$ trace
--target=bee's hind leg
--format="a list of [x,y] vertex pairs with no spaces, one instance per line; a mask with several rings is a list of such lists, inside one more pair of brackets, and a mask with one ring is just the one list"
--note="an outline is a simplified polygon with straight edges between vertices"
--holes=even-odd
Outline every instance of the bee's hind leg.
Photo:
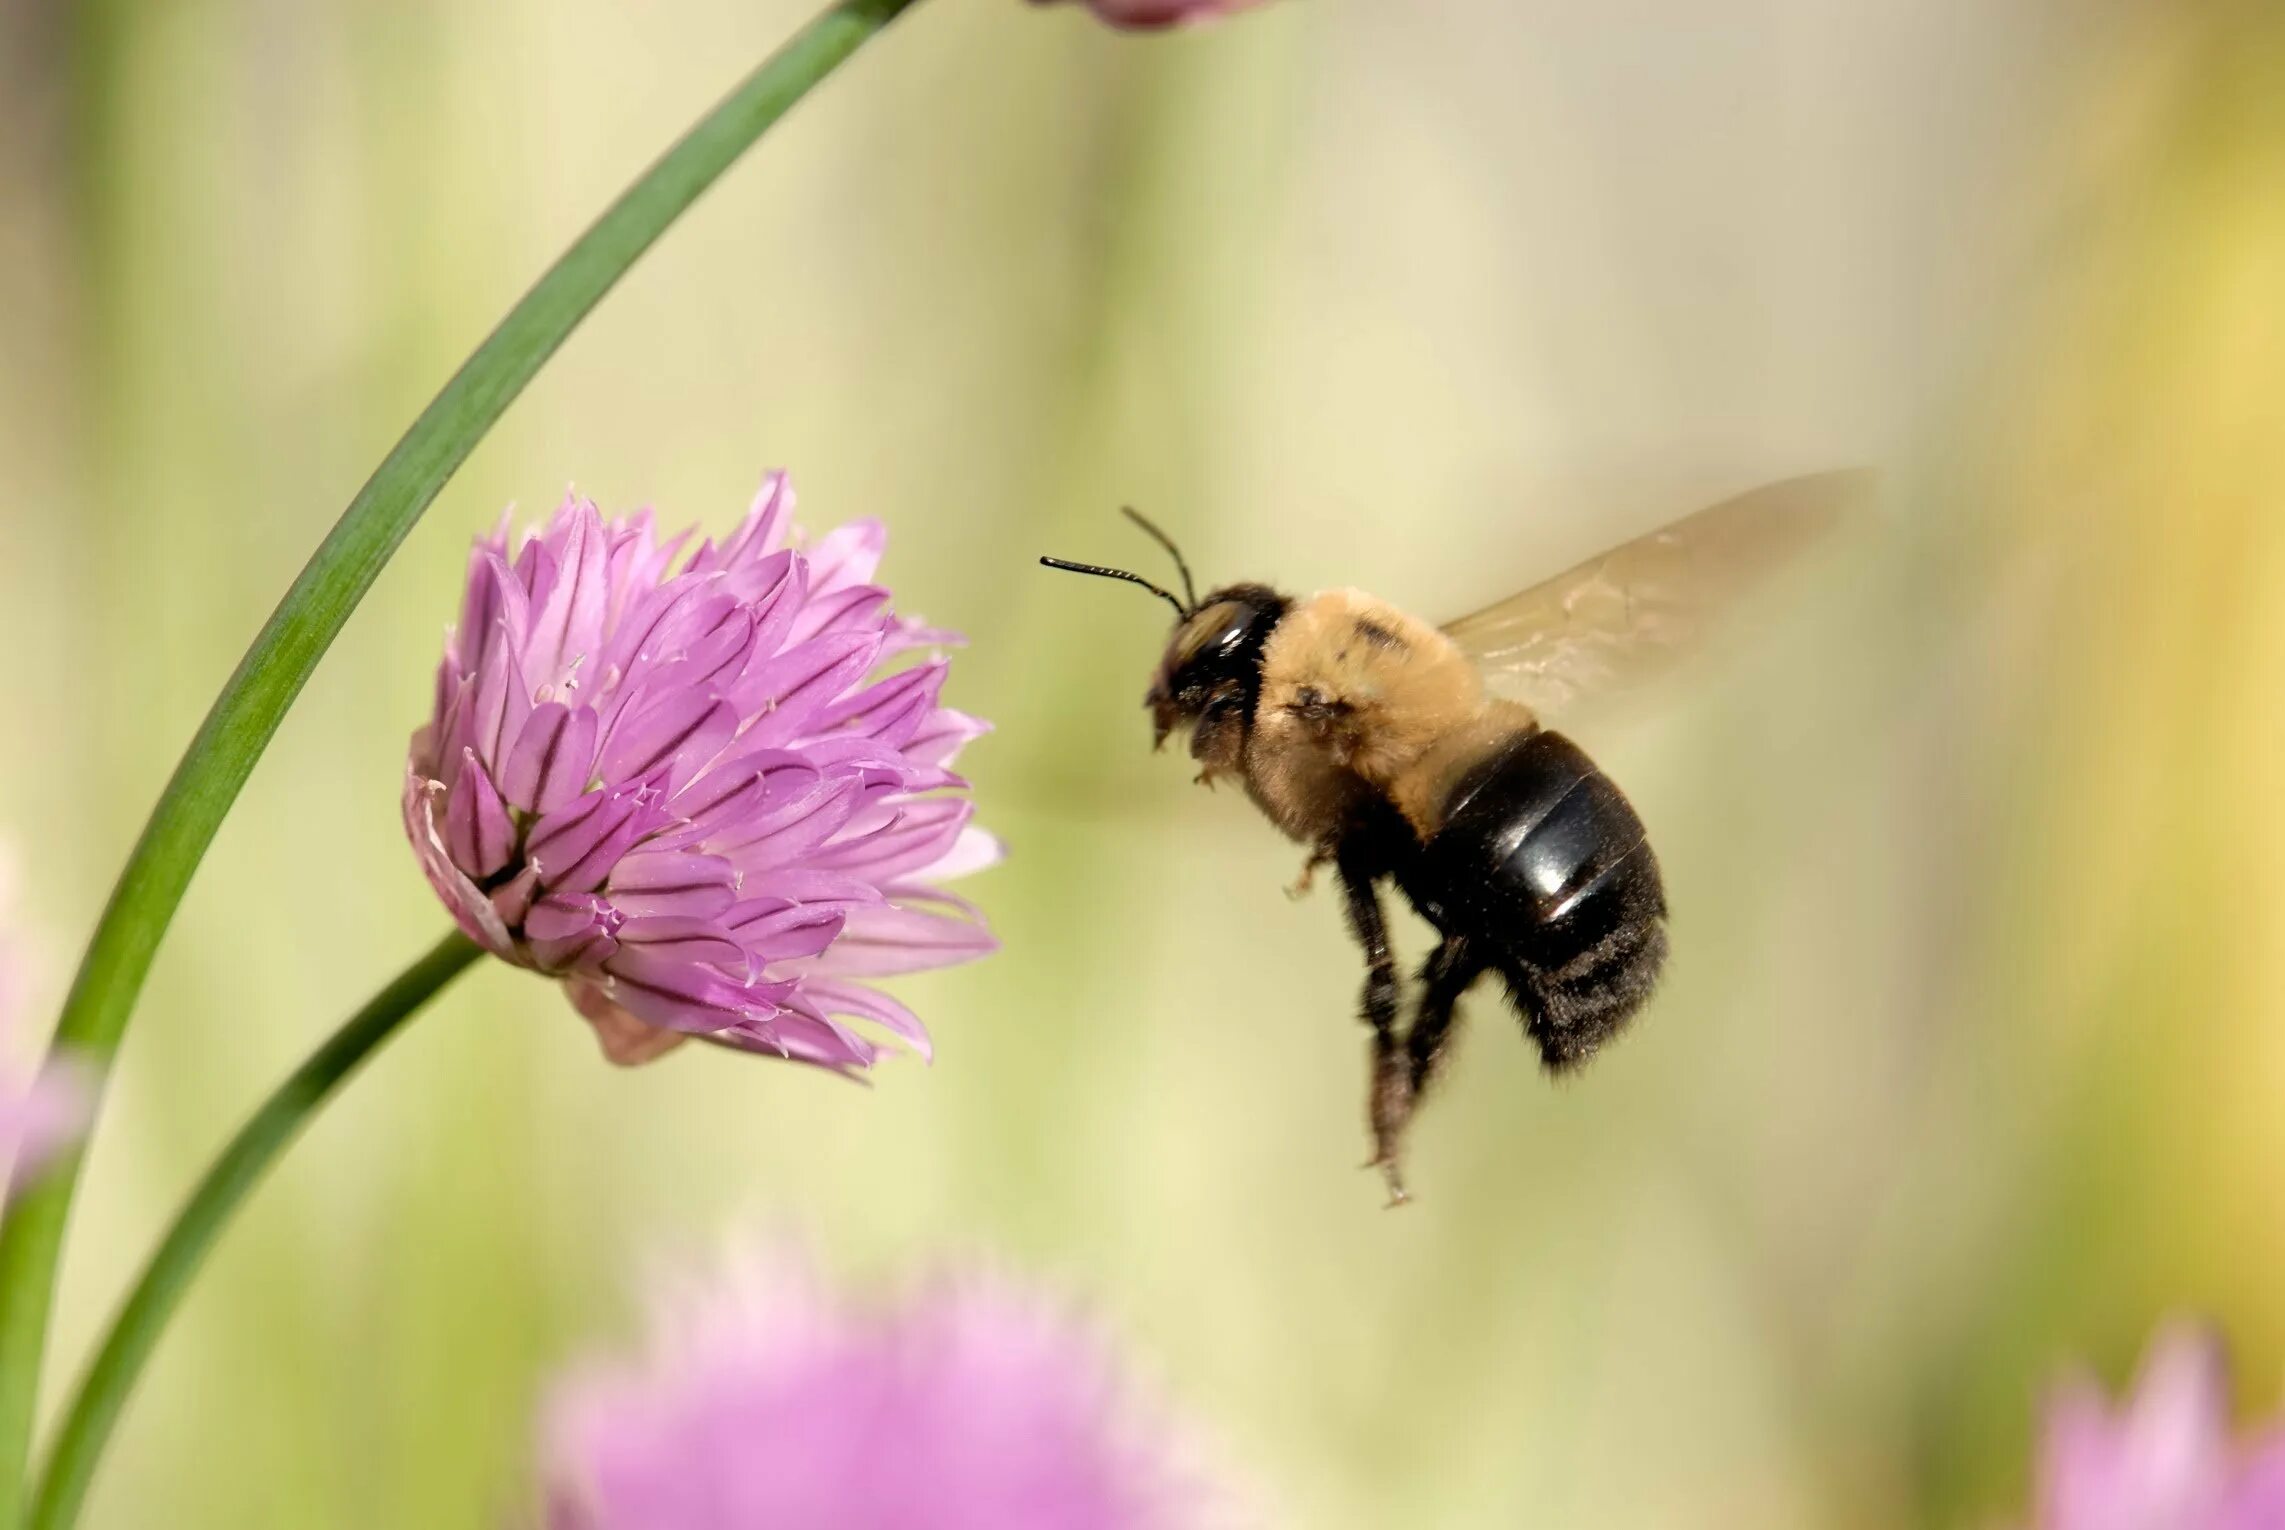
[[1432,1081],[1444,1058],[1459,998],[1490,965],[1466,937],[1452,936],[1443,941],[1425,962],[1420,975],[1421,991],[1417,1012],[1405,1040],[1410,1092],[1415,1102]]

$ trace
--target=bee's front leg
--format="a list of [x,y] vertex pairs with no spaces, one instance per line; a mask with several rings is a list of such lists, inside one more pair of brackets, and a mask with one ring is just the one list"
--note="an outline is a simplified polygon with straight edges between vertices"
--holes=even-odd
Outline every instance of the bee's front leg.
[[1326,844],[1319,844],[1310,852],[1295,882],[1286,888],[1287,897],[1298,900],[1312,891],[1316,872],[1320,867],[1335,862],[1335,853],[1332,847]]
[[1333,856],[1343,884],[1350,927],[1364,951],[1368,967],[1361,1002],[1362,1018],[1370,1028],[1368,1113],[1375,1151],[1369,1165],[1381,1168],[1394,1206],[1408,1199],[1401,1173],[1401,1141],[1412,1103],[1411,1065],[1399,1043],[1397,1032],[1399,992],[1396,968],[1372,872],[1344,848]]

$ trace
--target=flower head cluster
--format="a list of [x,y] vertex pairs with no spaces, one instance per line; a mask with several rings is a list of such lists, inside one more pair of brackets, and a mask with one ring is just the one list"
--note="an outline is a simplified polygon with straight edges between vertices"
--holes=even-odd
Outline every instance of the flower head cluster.
[[667,1308],[648,1364],[601,1367],[573,1378],[553,1395],[542,1438],[548,1530],[1155,1530],[1197,1526],[1223,1511],[1217,1495],[1177,1460],[1181,1453],[1164,1422],[1140,1417],[1100,1341],[1041,1296],[995,1278],[945,1281],[885,1311],[852,1310],[823,1289],[801,1261],[761,1254]]
[[438,671],[433,717],[412,739],[404,795],[405,824],[426,875],[464,931],[496,955],[560,979],[614,1061],[643,1062],[690,1035],[842,1071],[866,1068],[880,1049],[845,1022],[866,1021],[926,1052],[927,1033],[908,1008],[855,980],[946,965],[994,948],[980,915],[937,884],[997,859],[997,845],[977,828],[953,757],[986,725],[938,702],[946,663],[917,654],[958,640],[891,614],[889,592],[872,581],[886,538],[877,522],[847,524],[803,551],[787,545],[794,494],[775,474],[732,535],[682,554],[690,534],[659,540],[648,512],[606,523],[591,502],[568,501],[544,529],[511,548],[505,525],[473,548],[463,609]]
[[2179,1329],[2161,1335],[2146,1358],[2135,1394],[2121,1407],[2111,1408],[2092,1382],[2081,1380],[2064,1387],[2049,1408],[2038,1475],[2035,1530],[2281,1530],[2285,1525],[2285,1428],[2274,1426],[2244,1441],[2231,1438],[2227,1377],[2218,1345],[2205,1335]]
[[85,1127],[90,1093],[84,1073],[68,1060],[55,1060],[32,1072],[14,1062],[14,1032],[22,1007],[22,965],[7,924],[12,899],[8,867],[0,862],[0,1168],[8,1173],[5,1195],[28,1180],[79,1137]]
[[[1089,7],[1105,23],[1123,30],[1159,30],[1220,18],[1261,4],[1264,0],[1085,0]],[[1036,4],[1057,3],[1057,0],[1032,0]]]

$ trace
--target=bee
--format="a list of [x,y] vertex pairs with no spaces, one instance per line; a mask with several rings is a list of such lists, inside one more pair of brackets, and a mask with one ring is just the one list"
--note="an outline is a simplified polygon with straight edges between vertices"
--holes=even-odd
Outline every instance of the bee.
[[[1708,619],[1830,528],[1867,487],[1863,474],[1840,472],[1779,481],[1695,513],[1440,627],[1355,588],[1295,597],[1264,583],[1238,582],[1198,595],[1185,558],[1167,534],[1131,508],[1123,512],[1174,559],[1181,596],[1127,570],[1042,557],[1048,567],[1132,582],[1169,603],[1176,621],[1145,693],[1156,748],[1184,732],[1204,785],[1234,779],[1273,825],[1308,851],[1297,893],[1329,864],[1341,885],[1349,929],[1366,959],[1360,1014],[1370,1031],[1367,1112],[1373,1154],[1394,1205],[1407,1198],[1401,1158],[1408,1125],[1447,1053],[1459,999],[1483,976],[1496,976],[1551,1075],[1574,1072],[1625,1029],[1652,996],[1668,954],[1667,897],[1647,829],[1626,796],[1575,742],[1542,724],[1541,714],[1648,679],[1697,642]],[[1402,989],[1380,897],[1392,885],[1435,930],[1439,941],[1419,971],[1413,1015],[1400,1029]]]

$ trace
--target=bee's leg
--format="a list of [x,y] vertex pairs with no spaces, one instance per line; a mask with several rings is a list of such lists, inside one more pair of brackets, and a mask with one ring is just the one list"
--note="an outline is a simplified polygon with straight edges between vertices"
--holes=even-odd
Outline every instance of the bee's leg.
[[1487,966],[1466,937],[1449,937],[1429,956],[1420,974],[1421,994],[1416,1015],[1406,1039],[1410,1089],[1415,1102],[1427,1088],[1442,1062],[1459,998]]
[[1406,1199],[1399,1159],[1399,1147],[1411,1100],[1410,1068],[1401,1051],[1396,1029],[1399,995],[1396,969],[1372,872],[1346,844],[1334,856],[1344,890],[1349,924],[1368,961],[1362,1000],[1362,1017],[1371,1029],[1368,1110],[1375,1151],[1369,1166],[1381,1167],[1394,1204]]
[[1320,844],[1312,849],[1296,881],[1285,889],[1288,898],[1297,900],[1305,896],[1313,889],[1316,871],[1322,866],[1333,863],[1335,856],[1334,850],[1326,845]]

